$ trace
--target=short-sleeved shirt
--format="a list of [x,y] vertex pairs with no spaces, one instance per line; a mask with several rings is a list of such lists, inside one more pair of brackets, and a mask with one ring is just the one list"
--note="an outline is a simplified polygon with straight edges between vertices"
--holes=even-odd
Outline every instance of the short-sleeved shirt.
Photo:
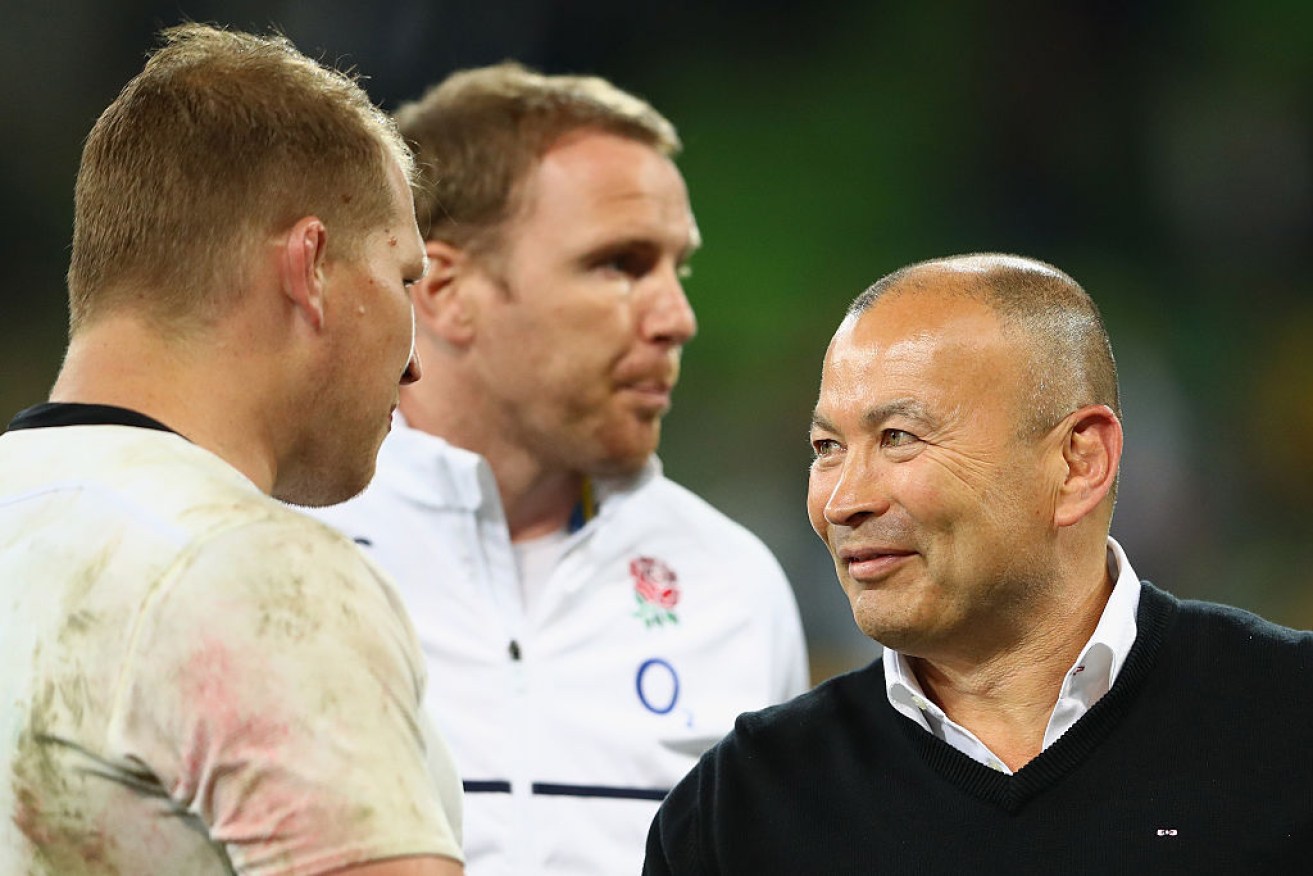
[[168,430],[105,424],[18,429],[0,438],[0,873],[311,874],[400,855],[442,855],[459,859],[460,791],[446,748],[420,717],[424,670],[414,634],[383,574],[336,532],[264,495],[226,462]]

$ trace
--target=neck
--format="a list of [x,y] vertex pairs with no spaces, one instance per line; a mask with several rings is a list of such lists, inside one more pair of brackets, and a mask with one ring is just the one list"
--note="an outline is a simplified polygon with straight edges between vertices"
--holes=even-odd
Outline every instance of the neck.
[[908,657],[923,690],[953,721],[968,729],[1014,772],[1042,752],[1044,735],[1066,675],[1096,628],[1115,583],[1107,573],[1101,552],[1098,575],[1087,576],[1084,585],[1055,590],[1052,597],[1036,604],[1030,622],[1018,625],[1023,634],[983,655]]
[[578,473],[566,472],[552,473],[540,470],[535,478],[528,471],[517,476],[514,466],[489,460],[499,487],[512,542],[527,540],[547,535],[565,528],[582,498],[584,477]]
[[257,414],[262,403],[260,367],[251,362],[257,357],[241,355],[241,348],[227,345],[210,336],[189,335],[184,340],[164,341],[160,330],[131,317],[108,316],[80,330],[69,342],[67,354],[50,396],[51,401],[112,405],[137,411],[162,422],[197,445],[211,451],[238,470],[267,494],[275,482],[276,462],[269,426]]
[[400,409],[409,426],[440,437],[453,445],[477,453],[484,458],[492,470],[513,542],[541,537],[566,527],[582,495],[585,474],[547,459],[517,439],[520,433],[511,416],[500,416],[475,392],[445,391],[463,384],[456,372],[445,373],[440,363],[415,387],[403,388]]

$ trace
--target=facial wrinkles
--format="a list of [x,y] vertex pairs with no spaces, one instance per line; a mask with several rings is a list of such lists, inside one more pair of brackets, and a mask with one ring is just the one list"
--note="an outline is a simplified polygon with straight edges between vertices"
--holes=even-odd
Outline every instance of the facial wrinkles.
[[893,505],[887,513],[867,516],[854,527],[839,525],[830,525],[826,540],[831,544],[837,562],[839,551],[845,547],[875,547],[890,549],[920,551],[920,529],[901,506]]
[[[1029,455],[1017,443],[1014,415],[1018,405],[1016,390],[1019,371],[1009,353],[1009,345],[973,340],[944,346],[934,383],[945,388],[945,397],[956,403],[945,436],[926,450],[926,462],[935,466],[958,493],[955,503],[972,511],[966,516],[954,515],[946,522],[954,528],[981,533],[1015,532],[1023,522],[1026,503],[1030,501],[1029,484],[1034,474]],[[1004,564],[1010,571],[996,582],[998,593],[989,599],[1007,607],[1027,588],[1017,586],[1030,578],[1027,570],[1033,566],[1020,546],[1013,546]],[[955,385],[945,380],[950,373],[963,375]],[[1022,546],[1028,540],[1016,539]],[[973,539],[958,546],[971,545]]]
[[925,436],[934,446],[949,454],[944,462],[950,472],[968,486],[986,475],[1007,457],[1015,431],[1014,414],[1017,407],[1015,388],[1020,376],[1006,344],[996,335],[969,325],[951,325],[943,332],[926,334],[909,342],[917,351],[904,357],[912,381],[919,381],[927,405],[943,423],[942,428]]
[[[846,447],[839,461],[816,460],[810,479],[811,500],[825,510],[833,502],[837,491],[855,491],[861,498],[857,505],[864,510],[871,498],[869,491],[882,489],[879,479],[887,478],[890,472],[881,469],[892,463],[882,458],[878,435],[879,425],[871,435],[859,434],[866,427],[848,421],[854,413],[861,419],[862,406],[867,400],[860,390],[860,381],[845,379],[845,362],[832,359],[827,365],[821,401],[818,405],[814,429],[823,434],[834,434]],[[818,520],[820,534],[837,556],[840,549],[847,545],[911,548],[915,530],[905,513],[895,502],[877,513],[869,513],[852,522],[832,520],[826,510]]]
[[[850,323],[832,345],[824,379],[824,410],[846,413],[869,412],[887,406],[896,409],[904,398],[908,407],[925,409],[925,417],[893,415],[859,425],[850,422],[846,427],[861,430],[877,449],[883,430],[891,428],[909,431],[924,444],[916,459],[883,463],[894,467],[882,475],[896,477],[898,465],[931,466],[989,510],[994,509],[992,472],[1003,462],[997,441],[991,440],[996,424],[990,424],[986,402],[998,393],[980,378],[990,372],[980,364],[996,358],[988,343],[954,337],[962,332],[941,328],[893,327],[891,340],[883,339],[880,322],[860,322],[881,316],[877,310]],[[902,514],[885,514],[891,522]],[[882,533],[891,524],[878,522]],[[873,523],[863,525],[869,531]]]

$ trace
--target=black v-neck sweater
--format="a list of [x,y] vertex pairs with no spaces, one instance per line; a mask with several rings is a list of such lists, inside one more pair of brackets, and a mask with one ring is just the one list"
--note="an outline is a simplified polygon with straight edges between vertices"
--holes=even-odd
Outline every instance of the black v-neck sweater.
[[1065,735],[1011,777],[982,766],[897,713],[887,701],[881,662],[831,680],[789,703],[740,717],[733,732],[707,754],[664,802],[650,832],[645,874],[656,874],[1087,873],[1313,873],[1313,634],[1282,628],[1235,608],[1177,599],[1145,582],[1138,610],[1136,639],[1114,686]]

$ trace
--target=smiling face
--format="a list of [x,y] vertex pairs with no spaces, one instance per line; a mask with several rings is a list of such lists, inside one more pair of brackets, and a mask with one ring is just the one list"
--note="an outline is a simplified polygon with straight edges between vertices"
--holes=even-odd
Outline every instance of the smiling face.
[[949,272],[936,272],[912,289],[893,289],[863,313],[844,320],[827,351],[811,437],[815,458],[809,477],[808,510],[813,527],[829,548],[860,629],[882,644],[916,656],[934,656],[947,643],[958,649],[986,648],[1013,635],[1028,622],[1028,595],[1054,572],[1054,500],[1061,477],[1061,454],[1051,433],[1034,438],[1018,437],[1027,391],[1026,344],[1003,333],[996,314],[977,299],[959,293],[971,279]]
[[470,355],[487,427],[549,466],[586,474],[610,474],[637,470],[655,450],[679,371],[681,349],[697,328],[681,284],[681,273],[699,240],[683,179],[671,161],[646,145],[614,135],[588,131],[569,136],[549,150],[524,181],[522,210],[501,230],[501,249],[476,272],[478,306]]

